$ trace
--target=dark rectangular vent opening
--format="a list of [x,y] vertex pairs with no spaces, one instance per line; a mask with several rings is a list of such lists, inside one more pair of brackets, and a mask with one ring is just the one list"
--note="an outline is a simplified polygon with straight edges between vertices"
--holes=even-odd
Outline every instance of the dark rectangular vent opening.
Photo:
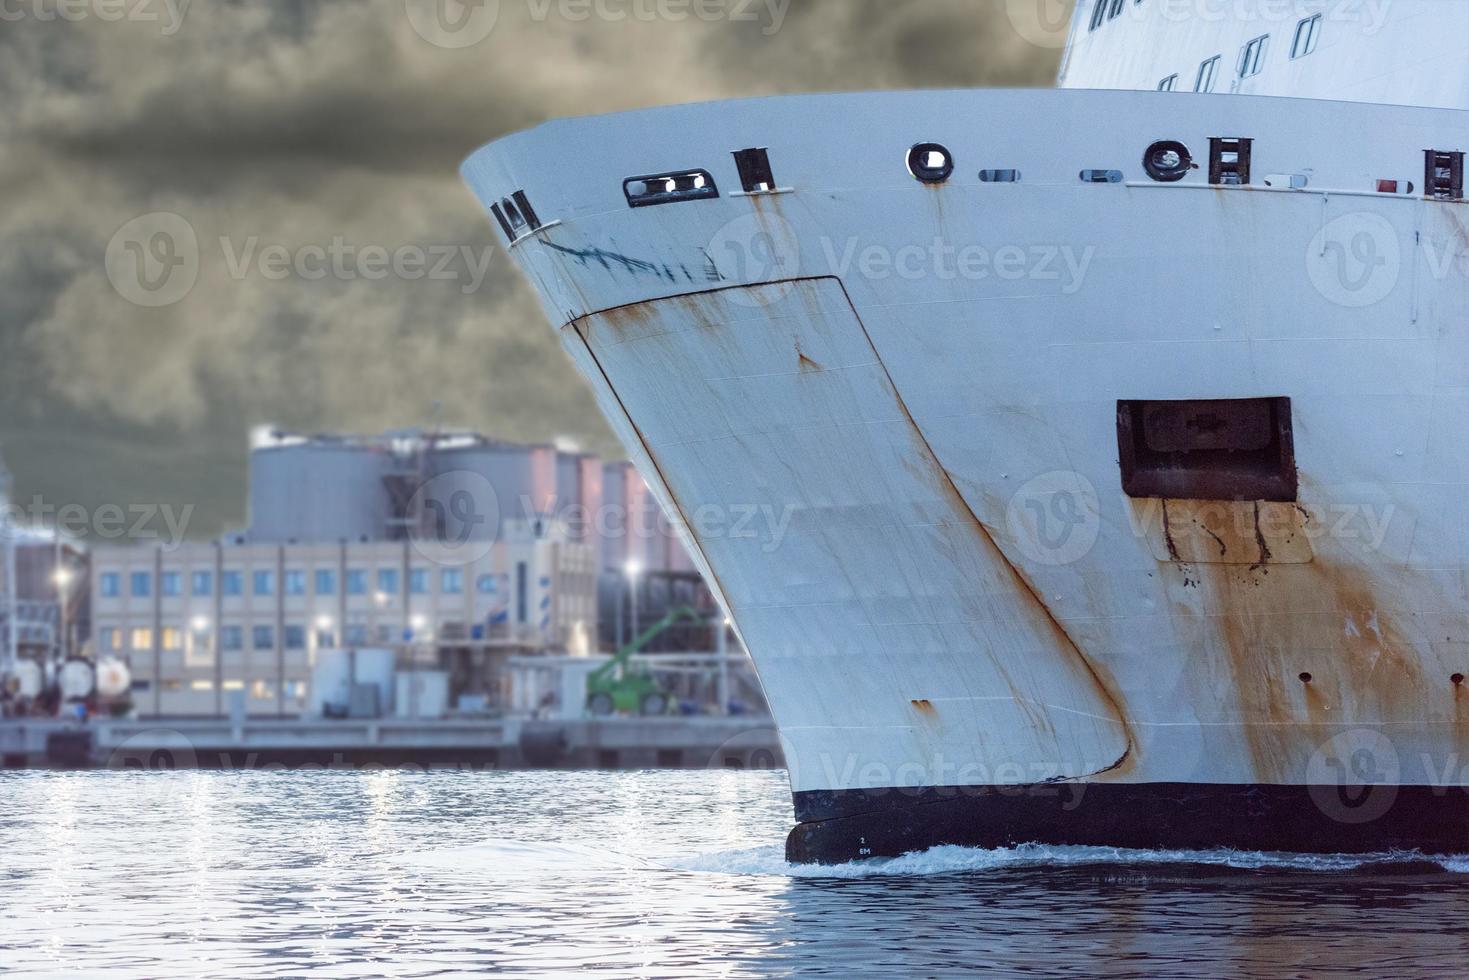
[[1428,150],[1425,153],[1425,194],[1430,198],[1455,200],[1463,198],[1463,174],[1464,152],[1444,152]]
[[1121,170],[1109,169],[1086,169],[1079,172],[1081,182],[1104,183],[1120,183],[1124,179]]
[[766,148],[750,148],[734,152],[734,156],[744,191],[750,193],[774,191],[776,187]]
[[629,178],[624,181],[624,193],[631,207],[639,207],[659,205],[684,201],[718,198],[719,194],[712,176],[705,170],[691,170]]
[[981,182],[1018,182],[1020,178],[1020,172],[1016,169],[987,169],[979,171],[979,178]]
[[512,243],[527,234],[541,228],[542,224],[523,190],[517,190],[512,196],[492,205],[491,210],[502,230]]
[[1128,496],[1182,499],[1296,501],[1298,482],[1295,462],[1290,398],[1276,398],[1154,401],[1130,400],[1118,401],[1117,428],[1123,487]]
[[1252,138],[1210,138],[1210,158],[1209,183],[1215,185],[1250,185]]

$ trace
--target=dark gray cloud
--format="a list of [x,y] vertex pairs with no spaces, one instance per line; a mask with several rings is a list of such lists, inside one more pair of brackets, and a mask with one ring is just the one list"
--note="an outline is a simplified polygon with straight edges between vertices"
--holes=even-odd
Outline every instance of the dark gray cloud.
[[[401,0],[276,3],[196,0],[171,34],[160,21],[62,20],[49,0],[7,5],[25,14],[0,25],[0,358],[0,445],[25,497],[39,493],[53,503],[155,502],[196,505],[195,534],[209,534],[243,519],[243,469],[248,427],[265,421],[306,429],[372,429],[427,424],[438,401],[443,420],[526,440],[570,436],[610,455],[618,450],[456,171],[460,160],[478,144],[546,119],[682,101],[810,91],[1050,84],[1057,54],[1022,40],[1000,0],[792,0],[780,23],[643,19],[657,0],[598,0],[623,19],[568,19],[559,0],[501,0],[495,30],[481,42],[455,51],[430,44],[414,30]],[[176,212],[195,230],[202,250],[197,284],[183,300],[161,308],[135,307],[110,287],[104,264],[108,240],[129,219],[158,210]],[[455,281],[271,278],[255,263],[241,276],[230,263],[274,245],[293,250],[337,242],[350,249],[458,248]],[[147,0],[144,8],[167,17],[166,0]]]

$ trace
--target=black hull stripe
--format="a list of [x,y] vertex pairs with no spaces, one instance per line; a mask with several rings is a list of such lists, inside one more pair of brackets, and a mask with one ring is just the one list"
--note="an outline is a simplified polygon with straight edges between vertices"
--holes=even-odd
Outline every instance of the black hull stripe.
[[787,840],[787,858],[794,863],[842,863],[867,857],[892,857],[941,845],[1004,847],[1028,843],[1108,846],[1133,849],[1205,850],[1224,847],[1242,850],[1314,853],[1371,853],[1414,850],[1432,854],[1469,854],[1469,788],[1377,785],[1360,786],[1304,786],[1177,783],[1122,784],[1077,782],[1018,787],[979,786],[796,793],[795,800],[798,821]]

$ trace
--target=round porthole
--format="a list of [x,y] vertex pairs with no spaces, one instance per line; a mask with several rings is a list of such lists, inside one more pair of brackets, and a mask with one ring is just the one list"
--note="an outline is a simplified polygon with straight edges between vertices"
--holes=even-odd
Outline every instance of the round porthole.
[[1144,169],[1151,178],[1160,182],[1175,182],[1181,180],[1192,167],[1192,159],[1188,148],[1179,141],[1166,140],[1155,142],[1148,147],[1143,158]]
[[950,177],[954,169],[954,161],[952,155],[947,148],[939,144],[925,142],[913,146],[908,153],[907,164],[909,171],[917,180],[927,183],[942,183]]

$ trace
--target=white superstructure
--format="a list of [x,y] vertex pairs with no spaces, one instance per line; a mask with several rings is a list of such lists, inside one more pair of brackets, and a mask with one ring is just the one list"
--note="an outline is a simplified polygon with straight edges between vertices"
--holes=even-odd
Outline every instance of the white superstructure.
[[[602,407],[714,588],[758,666],[785,744],[799,822],[787,848],[795,860],[840,860],[946,843],[1054,842],[1327,850],[1454,849],[1469,842],[1469,740],[1469,427],[1469,252],[1462,180],[1469,112],[1363,103],[1414,90],[1400,71],[1330,101],[1226,94],[1294,73],[1327,87],[1325,62],[1356,44],[1323,26],[1309,55],[1323,70],[1277,64],[1299,24],[1322,5],[1280,3],[1279,25],[1158,19],[1161,0],[1128,0],[1092,32],[1090,2],[1079,7],[1064,81],[1079,90],[892,93],[784,98],[677,107],[548,124],[480,150],[464,168]],[[1398,60],[1411,38],[1437,45],[1436,4],[1398,2],[1377,33]],[[1187,72],[1212,50],[1223,57],[1213,95],[1157,91],[1155,73]],[[780,534],[741,536],[699,517],[744,508],[783,515]],[[1270,33],[1248,63],[1237,48]]]

